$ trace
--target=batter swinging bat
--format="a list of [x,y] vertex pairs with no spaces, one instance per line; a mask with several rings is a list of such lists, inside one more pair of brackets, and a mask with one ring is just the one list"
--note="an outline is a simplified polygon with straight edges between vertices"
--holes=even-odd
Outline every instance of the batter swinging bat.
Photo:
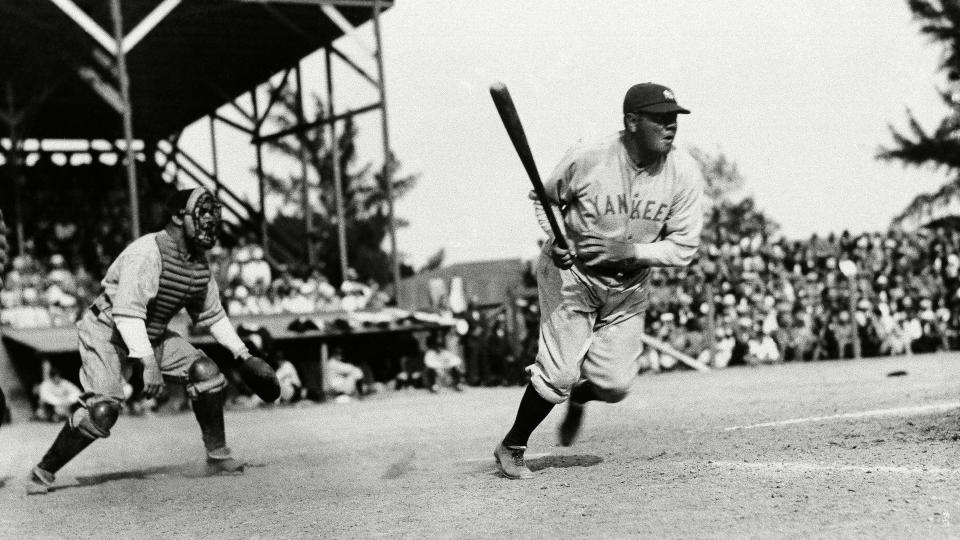
[[506,85],[500,81],[490,86],[490,93],[499,114],[506,130],[534,188],[537,197],[544,209],[555,238],[556,245],[563,249],[569,249],[565,239],[551,209],[552,205],[547,197],[530,149],[518,114]]

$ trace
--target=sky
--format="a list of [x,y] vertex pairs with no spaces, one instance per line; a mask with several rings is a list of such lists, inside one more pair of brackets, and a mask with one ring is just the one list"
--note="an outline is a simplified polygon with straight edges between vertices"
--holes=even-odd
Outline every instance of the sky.
[[[694,146],[713,154],[721,152],[736,162],[757,205],[782,226],[780,232],[791,239],[826,232],[882,230],[917,194],[932,191],[948,180],[942,171],[906,168],[874,159],[879,146],[891,143],[888,125],[904,128],[909,108],[928,129],[949,112],[936,92],[947,84],[938,72],[941,49],[920,35],[905,2],[897,0],[725,0],[702,1],[602,0],[399,0],[382,17],[390,144],[403,165],[401,173],[419,176],[417,187],[396,203],[396,215],[410,223],[398,233],[399,250],[416,267],[442,247],[447,263],[531,256],[541,235],[526,197],[530,185],[488,95],[489,85],[498,80],[509,86],[542,176],[575,141],[606,135],[622,128],[621,104],[625,90],[634,83],[652,81],[668,85],[691,115],[680,117],[677,145],[682,152]],[[217,145],[222,168],[231,171],[234,186],[251,193],[252,150],[240,138],[223,135]],[[338,111],[375,101],[375,92],[340,63],[335,68]],[[380,116],[373,112],[359,120],[361,160],[379,165],[382,158]],[[375,43],[368,24],[353,36],[342,38],[337,45],[373,72],[376,66],[363,51]],[[318,54],[304,61],[304,84],[324,94],[322,62]],[[186,132],[185,144],[204,145],[205,123]],[[268,155],[268,167],[281,165]]]

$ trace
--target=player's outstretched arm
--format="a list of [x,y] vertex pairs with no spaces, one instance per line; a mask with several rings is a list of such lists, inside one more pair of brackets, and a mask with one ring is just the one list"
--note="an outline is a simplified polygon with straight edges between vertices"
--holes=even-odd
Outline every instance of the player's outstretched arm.
[[237,362],[237,370],[244,382],[265,402],[275,401],[280,395],[279,381],[275,372],[266,361],[256,356],[252,355],[237,333],[228,317],[224,316],[210,326],[210,332],[214,339],[229,350]]

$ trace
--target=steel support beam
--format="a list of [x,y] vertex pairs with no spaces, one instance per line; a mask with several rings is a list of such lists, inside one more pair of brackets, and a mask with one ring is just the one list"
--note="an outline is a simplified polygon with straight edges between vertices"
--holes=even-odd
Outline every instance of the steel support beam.
[[[310,197],[311,193],[309,179],[309,137],[307,133],[302,133],[300,139],[300,154],[302,181],[302,209],[303,213],[307,260],[308,264],[312,268],[316,261],[313,238],[313,211]],[[301,68],[299,62],[296,67],[296,102],[298,123],[304,123],[303,84]]]
[[254,129],[252,129],[230,119],[216,113],[212,115],[212,117],[240,131],[249,135],[254,136],[256,132]]
[[[233,0],[242,3],[277,4],[294,4],[303,5],[326,6],[353,7],[359,7],[372,8],[374,5],[374,0]],[[383,0],[383,7],[390,7],[394,4],[393,0]]]
[[266,135],[259,136],[255,135],[250,141],[254,143],[263,143],[272,141],[289,135],[301,133],[322,126],[341,120],[381,108],[381,103],[375,103],[360,108],[351,110],[332,117],[320,118],[313,121],[296,126],[292,126],[276,132]]
[[119,77],[121,96],[123,103],[123,111],[122,115],[124,135],[126,143],[126,163],[131,219],[131,234],[133,240],[140,237],[140,222],[139,199],[136,171],[135,155],[133,147],[132,109],[130,100],[129,79],[126,65],[125,54],[121,45],[123,37],[123,24],[120,0],[111,0],[110,6],[117,49],[117,65]]
[[[279,99],[281,93],[287,84],[291,70],[291,68],[287,68],[284,72],[281,82],[278,86],[271,88],[267,105],[263,114],[257,121],[257,129],[259,129],[268,118],[273,107]],[[299,77],[299,63],[297,67]]]
[[378,82],[374,77],[369,74],[338,49],[331,44],[328,48],[328,50],[334,53],[358,74],[369,82],[372,86],[377,86]]
[[376,62],[378,70],[378,83],[381,107],[381,119],[384,160],[382,172],[388,204],[388,224],[391,252],[391,257],[394,291],[394,298],[399,294],[400,276],[394,212],[392,177],[392,166],[393,158],[390,145],[384,70],[382,37],[380,23],[380,15],[382,8],[382,0],[375,0],[373,10],[373,24],[376,41]]
[[[332,170],[334,183],[337,221],[338,244],[341,279],[346,279],[348,265],[346,233],[346,220],[343,197],[343,185],[342,172],[340,164],[339,140],[336,127],[336,122],[329,122],[329,137],[331,149]],[[334,90],[332,72],[332,60],[330,49],[327,49],[325,54],[326,74],[326,84],[328,92],[327,104],[328,108],[328,117],[333,118],[337,116],[335,112]]]
[[164,0],[156,7],[133,28],[122,40],[121,51],[125,54],[130,52],[140,41],[172,12],[181,2],[181,0]]
[[351,38],[358,47],[365,52],[370,55],[374,54],[369,45],[357,36],[356,29],[342,14],[334,5],[322,5],[321,10],[347,37]]
[[113,37],[71,0],[49,0],[59,8],[102,47],[113,55],[117,56],[121,53],[129,53],[136,45],[180,4],[182,0],[164,0],[158,5],[131,30],[128,35],[117,37],[115,31]]
[[[265,195],[264,176],[262,146],[261,142],[255,142],[256,152],[256,170],[258,181],[258,189],[260,208],[260,221],[261,243],[265,254],[269,254],[269,248],[268,227],[265,204]],[[259,138],[260,125],[256,122],[259,116],[256,92],[256,87],[250,91],[250,96],[253,110],[254,122],[257,126],[255,130],[255,138]]]
[[212,176],[215,183],[215,196],[219,199],[222,186],[219,175],[218,158],[218,152],[216,132],[216,124],[214,115],[208,115],[210,143],[211,145]]
[[[24,220],[22,205],[22,192],[25,179],[21,163],[23,146],[18,129],[18,122],[8,122],[10,148],[7,153],[7,160],[12,172],[14,195],[14,209],[15,231],[19,255],[25,255],[25,243]],[[6,89],[6,98],[9,118],[13,119],[17,117],[15,110],[13,86],[11,82],[7,80]]]

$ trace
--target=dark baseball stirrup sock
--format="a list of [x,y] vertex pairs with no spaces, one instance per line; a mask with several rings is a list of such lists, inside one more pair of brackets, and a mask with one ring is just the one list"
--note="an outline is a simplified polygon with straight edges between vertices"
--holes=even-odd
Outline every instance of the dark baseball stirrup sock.
[[226,448],[226,443],[223,406],[223,392],[200,393],[192,402],[193,410],[201,431],[203,442],[208,453],[219,449]]
[[515,422],[503,441],[504,446],[526,446],[530,435],[533,431],[546,417],[555,405],[541,397],[532,385],[528,385],[519,405]]
[[94,439],[88,437],[76,429],[72,428],[68,422],[63,427],[49,449],[43,457],[37,466],[41,469],[50,473],[55,473],[77,455],[93,442]]
[[579,404],[584,404],[590,401],[601,399],[597,394],[595,385],[588,381],[581,381],[575,385],[570,394],[569,399],[573,402]]

